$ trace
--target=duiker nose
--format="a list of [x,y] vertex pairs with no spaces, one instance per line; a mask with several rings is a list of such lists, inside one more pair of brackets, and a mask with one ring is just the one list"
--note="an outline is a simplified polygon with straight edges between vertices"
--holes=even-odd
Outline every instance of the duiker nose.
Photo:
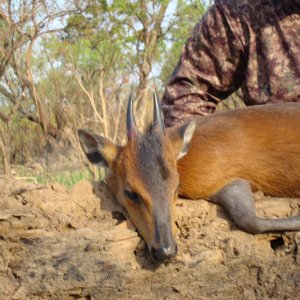
[[177,245],[175,242],[175,244],[170,246],[164,247],[160,247],[156,249],[157,248],[152,247],[150,253],[151,256],[154,261],[161,263],[165,261],[168,261],[175,257],[177,254]]

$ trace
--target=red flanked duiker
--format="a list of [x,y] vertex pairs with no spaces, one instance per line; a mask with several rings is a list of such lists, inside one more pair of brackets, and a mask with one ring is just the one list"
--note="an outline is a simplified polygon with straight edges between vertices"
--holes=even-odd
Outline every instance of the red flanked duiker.
[[154,116],[152,125],[147,128],[144,133],[140,133],[136,125],[133,113],[133,99],[130,95],[127,111],[127,133],[128,141],[125,146],[119,146],[105,138],[81,129],[78,132],[79,138],[82,148],[90,162],[100,167],[105,167],[109,168],[108,182],[118,201],[127,211],[131,220],[147,244],[152,259],[158,262],[169,260],[176,256],[177,246],[174,236],[175,231],[174,210],[175,202],[178,196],[179,180],[177,169],[177,160],[183,157],[187,152],[195,127],[195,122],[193,121],[175,129],[166,132],[164,127],[158,100],[154,93]]
[[110,169],[109,184],[121,205],[126,209],[131,220],[147,243],[152,258],[159,263],[176,257],[177,248],[174,236],[175,227],[174,208],[178,194],[194,199],[206,199],[222,206],[239,228],[251,233],[292,230],[300,230],[300,215],[279,219],[266,219],[257,217],[252,192],[259,189],[269,196],[283,196],[300,197],[300,104],[290,103],[257,106],[217,113],[207,117],[200,117],[183,125],[165,129],[163,123],[158,100],[154,93],[154,123],[143,133],[139,132],[134,121],[132,96],[129,100],[127,112],[127,129],[128,141],[125,146],[118,146],[107,139],[83,130],[78,131],[80,144],[91,163]]

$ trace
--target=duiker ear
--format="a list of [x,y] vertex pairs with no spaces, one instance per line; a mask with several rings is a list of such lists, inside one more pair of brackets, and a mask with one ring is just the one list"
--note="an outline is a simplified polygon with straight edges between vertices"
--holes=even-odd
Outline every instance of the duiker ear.
[[117,156],[121,147],[116,145],[115,144],[106,138],[105,138],[82,129],[78,129],[78,135],[81,146],[87,157],[91,163],[100,167],[110,167]]
[[193,136],[194,131],[196,127],[196,122],[193,120],[179,127],[170,128],[168,132],[168,135],[171,142],[175,151],[176,156],[178,161],[180,159],[187,154],[191,140]]

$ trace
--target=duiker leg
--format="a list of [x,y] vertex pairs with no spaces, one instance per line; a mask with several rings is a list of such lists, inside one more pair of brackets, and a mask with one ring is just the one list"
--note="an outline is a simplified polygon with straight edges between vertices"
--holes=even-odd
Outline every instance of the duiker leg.
[[263,219],[256,216],[256,211],[253,196],[249,182],[245,180],[237,180],[232,183],[227,185],[211,198],[210,201],[221,205],[226,211],[237,226],[246,231],[251,233],[255,233],[275,231],[285,231],[300,230],[300,216],[297,216],[279,219]]

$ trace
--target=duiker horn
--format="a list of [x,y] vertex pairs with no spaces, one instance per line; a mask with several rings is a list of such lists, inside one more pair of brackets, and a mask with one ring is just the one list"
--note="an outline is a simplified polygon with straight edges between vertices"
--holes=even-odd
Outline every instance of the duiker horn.
[[138,130],[136,124],[133,112],[133,94],[131,93],[128,101],[127,112],[127,122],[126,120],[127,126],[127,135],[129,141],[133,136],[137,134]]
[[154,110],[153,127],[158,126],[163,133],[164,133],[165,128],[164,125],[163,118],[162,118],[160,106],[156,93],[154,92],[153,94]]

